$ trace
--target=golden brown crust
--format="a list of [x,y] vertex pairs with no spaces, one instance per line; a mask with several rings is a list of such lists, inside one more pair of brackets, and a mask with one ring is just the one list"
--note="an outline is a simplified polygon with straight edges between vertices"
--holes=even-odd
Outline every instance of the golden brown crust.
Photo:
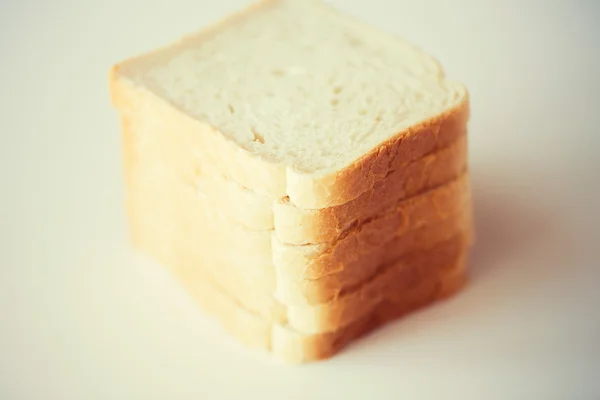
[[288,203],[276,203],[274,209],[274,224],[276,235],[281,242],[292,244],[299,244],[328,242],[333,240],[352,227],[362,225],[364,221],[389,212],[389,209],[397,205],[398,201],[420,194],[457,178],[467,170],[467,138],[463,135],[448,146],[436,152],[431,153],[389,173],[386,179],[382,180],[353,200],[337,206],[315,209],[302,209]]
[[364,281],[357,287],[341,293],[339,297],[328,302],[309,306],[287,306],[287,324],[297,330],[306,333],[320,333],[334,331],[350,324],[357,319],[367,314],[382,301],[401,301],[404,297],[406,292],[415,287],[444,275],[462,259],[466,253],[469,243],[469,238],[462,233],[443,243],[425,251],[416,251],[381,266],[377,274]]
[[471,221],[464,218],[462,226],[457,226],[455,219],[447,219],[441,223],[424,226],[400,236],[384,245],[375,247],[369,252],[345,264],[342,270],[321,277],[317,279],[305,279],[297,281],[289,277],[278,286],[278,293],[284,292],[288,296],[280,295],[279,299],[286,304],[301,304],[305,303],[313,305],[328,302],[342,296],[353,288],[359,286],[381,274],[389,263],[398,259],[408,252],[422,252],[455,236],[458,231],[470,235],[471,229]]
[[[298,246],[283,244],[276,240],[273,241],[273,254],[275,267],[281,275],[294,280],[306,279],[313,280],[339,272],[354,261],[382,247],[388,242],[405,234],[415,235],[415,229],[428,225],[436,225],[449,218],[445,232],[459,231],[470,223],[470,190],[468,174],[448,184],[416,197],[397,203],[394,208],[386,210],[386,213],[364,223],[350,230],[333,242],[329,242],[324,246]],[[420,244],[411,239],[410,243],[416,248],[437,243],[424,236],[419,236]],[[367,268],[364,264],[360,268]]]
[[378,328],[386,323],[402,317],[415,310],[451,296],[459,291],[466,281],[464,258],[456,264],[446,276],[439,276],[434,279],[426,281],[415,287],[402,293],[401,297],[383,301],[368,313],[341,329],[331,332],[309,335],[303,334],[283,326],[275,325],[272,334],[272,351],[276,358],[286,363],[305,363],[330,358],[354,341]]

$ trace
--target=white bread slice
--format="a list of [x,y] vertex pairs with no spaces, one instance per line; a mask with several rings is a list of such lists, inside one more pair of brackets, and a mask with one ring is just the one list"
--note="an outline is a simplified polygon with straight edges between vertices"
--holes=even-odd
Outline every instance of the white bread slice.
[[455,215],[435,224],[424,226],[410,231],[397,237],[392,240],[377,247],[372,246],[368,249],[355,256],[348,256],[346,252],[336,250],[334,255],[328,256],[328,263],[337,262],[337,265],[345,265],[315,279],[299,278],[285,271],[285,267],[280,267],[280,263],[276,263],[276,291],[275,296],[280,302],[296,307],[307,305],[318,305],[335,300],[375,279],[385,271],[389,264],[397,261],[408,254],[428,252],[437,245],[446,241],[455,236],[459,232],[468,237],[472,236],[472,222],[463,215]]
[[444,274],[449,266],[453,266],[456,260],[465,256],[471,243],[471,232],[459,232],[450,239],[424,251],[415,251],[405,255],[398,259],[381,265],[377,274],[364,281],[357,287],[350,288],[338,297],[326,303],[311,305],[288,305],[286,308],[287,324],[297,330],[304,333],[321,333],[335,331],[350,324],[357,319],[369,313],[376,305],[385,300],[402,298],[406,290],[423,282],[434,280],[439,276]]
[[367,191],[393,171],[455,140],[457,135],[464,132],[469,113],[468,94],[463,85],[447,79],[437,61],[403,41],[369,27],[316,1],[270,0],[261,3],[205,32],[191,36],[171,46],[125,62],[115,67],[111,75],[111,90],[114,104],[125,115],[136,114],[147,120],[161,120],[167,123],[171,132],[180,131],[187,137],[189,148],[229,178],[245,187],[274,199],[288,198],[291,203],[302,208],[322,208],[346,203]]
[[[246,308],[207,276],[200,277],[195,273],[189,276],[190,269],[172,269],[190,294],[199,303],[203,310],[211,315],[234,337],[247,346],[271,352],[275,358],[286,363],[302,363],[329,358],[340,351],[351,342],[377,328],[387,322],[401,317],[410,312],[456,293],[466,281],[465,256],[457,260],[447,260],[440,270],[444,271],[439,275],[408,288],[398,296],[392,296],[381,301],[369,312],[343,328],[331,332],[316,334],[308,334],[300,332],[283,323],[275,323],[256,314]],[[174,265],[175,260],[169,260],[172,254],[154,246],[149,253],[157,259],[165,261],[167,265]]]
[[466,256],[458,260],[447,260],[448,265],[452,265],[444,275],[421,283],[404,291],[401,296],[384,300],[368,313],[345,327],[332,332],[308,335],[279,324],[274,324],[271,336],[271,350],[275,357],[283,362],[297,364],[325,359],[333,356],[350,343],[383,325],[418,309],[449,297],[457,293],[467,281]]
[[[451,233],[457,229],[470,228],[471,220],[471,196],[468,174],[449,183],[398,203],[384,213],[350,230],[332,242],[299,246],[282,243],[275,237],[272,241],[273,264],[280,275],[295,280],[303,279],[316,280],[345,270],[356,260],[364,260],[364,256],[383,250],[388,244],[398,247],[398,243],[410,243],[407,249],[422,243],[436,243],[435,237],[443,237],[445,231]],[[359,268],[367,268],[363,263]],[[413,239],[402,238],[407,235]]]
[[459,176],[467,168],[467,143],[464,134],[445,148],[414,161],[406,166],[390,172],[389,176],[353,200],[339,206],[317,209],[298,208],[287,201],[269,199],[220,176],[213,166],[201,157],[185,156],[191,149],[189,137],[184,136],[183,131],[171,130],[167,120],[155,120],[128,115],[123,117],[123,133],[127,143],[126,149],[127,169],[149,168],[141,178],[146,179],[164,179],[158,177],[171,172],[175,181],[185,180],[191,187],[197,187],[198,195],[212,202],[215,210],[224,216],[250,229],[261,230],[275,230],[275,234],[280,241],[293,244],[319,243],[333,241],[343,232],[395,206],[398,201],[443,184]]

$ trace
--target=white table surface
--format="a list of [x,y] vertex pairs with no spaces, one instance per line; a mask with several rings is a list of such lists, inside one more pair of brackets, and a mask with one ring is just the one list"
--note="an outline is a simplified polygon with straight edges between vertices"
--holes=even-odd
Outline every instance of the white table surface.
[[376,399],[600,399],[600,176],[600,100],[600,3],[592,1],[434,1],[337,0],[336,5],[382,28],[400,34],[439,57],[450,75],[467,83],[472,94],[471,157],[478,236],[472,264],[473,282],[459,297],[378,331],[329,362],[299,367],[282,367],[260,353],[244,350],[198,309],[162,268],[128,249],[122,201],[121,150],[116,115],[108,104],[107,71],[113,62],[178,38],[248,3],[244,0],[133,0],[77,1],[7,0],[0,2],[0,136],[0,250],[0,399],[201,399],[242,398],[266,400],[279,398]]

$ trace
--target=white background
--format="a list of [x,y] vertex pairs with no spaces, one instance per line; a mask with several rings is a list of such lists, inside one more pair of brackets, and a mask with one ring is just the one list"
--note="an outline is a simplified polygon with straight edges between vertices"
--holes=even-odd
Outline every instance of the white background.
[[199,310],[163,269],[128,249],[124,220],[120,140],[116,115],[109,105],[106,73],[113,62],[169,42],[248,4],[246,0],[191,0],[25,1],[1,0],[0,5],[0,345],[0,399],[193,399],[244,398],[444,399],[600,399],[600,182],[599,141],[600,117],[600,3],[595,1],[339,0],[333,3],[379,27],[402,35],[439,58],[450,75],[467,83],[472,95],[471,156],[478,236],[472,262],[473,282],[460,296],[381,330],[354,345],[329,362],[298,367],[282,367],[260,353],[244,350]]

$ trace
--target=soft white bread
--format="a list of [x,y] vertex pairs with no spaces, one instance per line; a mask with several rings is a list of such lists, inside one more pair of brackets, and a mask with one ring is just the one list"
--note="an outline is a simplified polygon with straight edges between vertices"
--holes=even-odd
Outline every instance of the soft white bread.
[[[399,168],[454,141],[457,135],[464,133],[468,115],[468,95],[464,86],[446,78],[439,64],[432,58],[401,40],[373,29],[316,1],[270,0],[261,3],[205,32],[187,38],[167,48],[124,62],[114,68],[110,79],[114,105],[125,115],[137,114],[142,119],[167,121],[171,132],[183,132],[193,156],[202,157],[229,178],[247,188],[273,199],[289,198],[290,203],[303,208],[321,208],[343,204],[354,199]],[[236,91],[226,91],[233,85]]]
[[[245,308],[243,304],[236,300],[223,288],[206,276],[198,276],[198,270],[173,267],[172,269],[191,295],[197,300],[204,310],[208,312],[231,334],[246,345],[271,352],[278,359],[287,363],[300,363],[319,360],[330,357],[341,350],[349,343],[387,322],[398,318],[411,311],[453,294],[460,289],[466,280],[464,256],[457,259],[446,259],[436,268],[440,273],[419,282],[411,280],[412,284],[405,284],[403,291],[384,298],[365,314],[344,327],[331,332],[315,334],[308,334],[297,331],[285,323],[279,323],[268,320]],[[171,259],[173,253],[168,252],[166,248],[153,247],[144,250],[167,265],[175,266],[179,259]],[[147,244],[137,243],[145,248]]]

